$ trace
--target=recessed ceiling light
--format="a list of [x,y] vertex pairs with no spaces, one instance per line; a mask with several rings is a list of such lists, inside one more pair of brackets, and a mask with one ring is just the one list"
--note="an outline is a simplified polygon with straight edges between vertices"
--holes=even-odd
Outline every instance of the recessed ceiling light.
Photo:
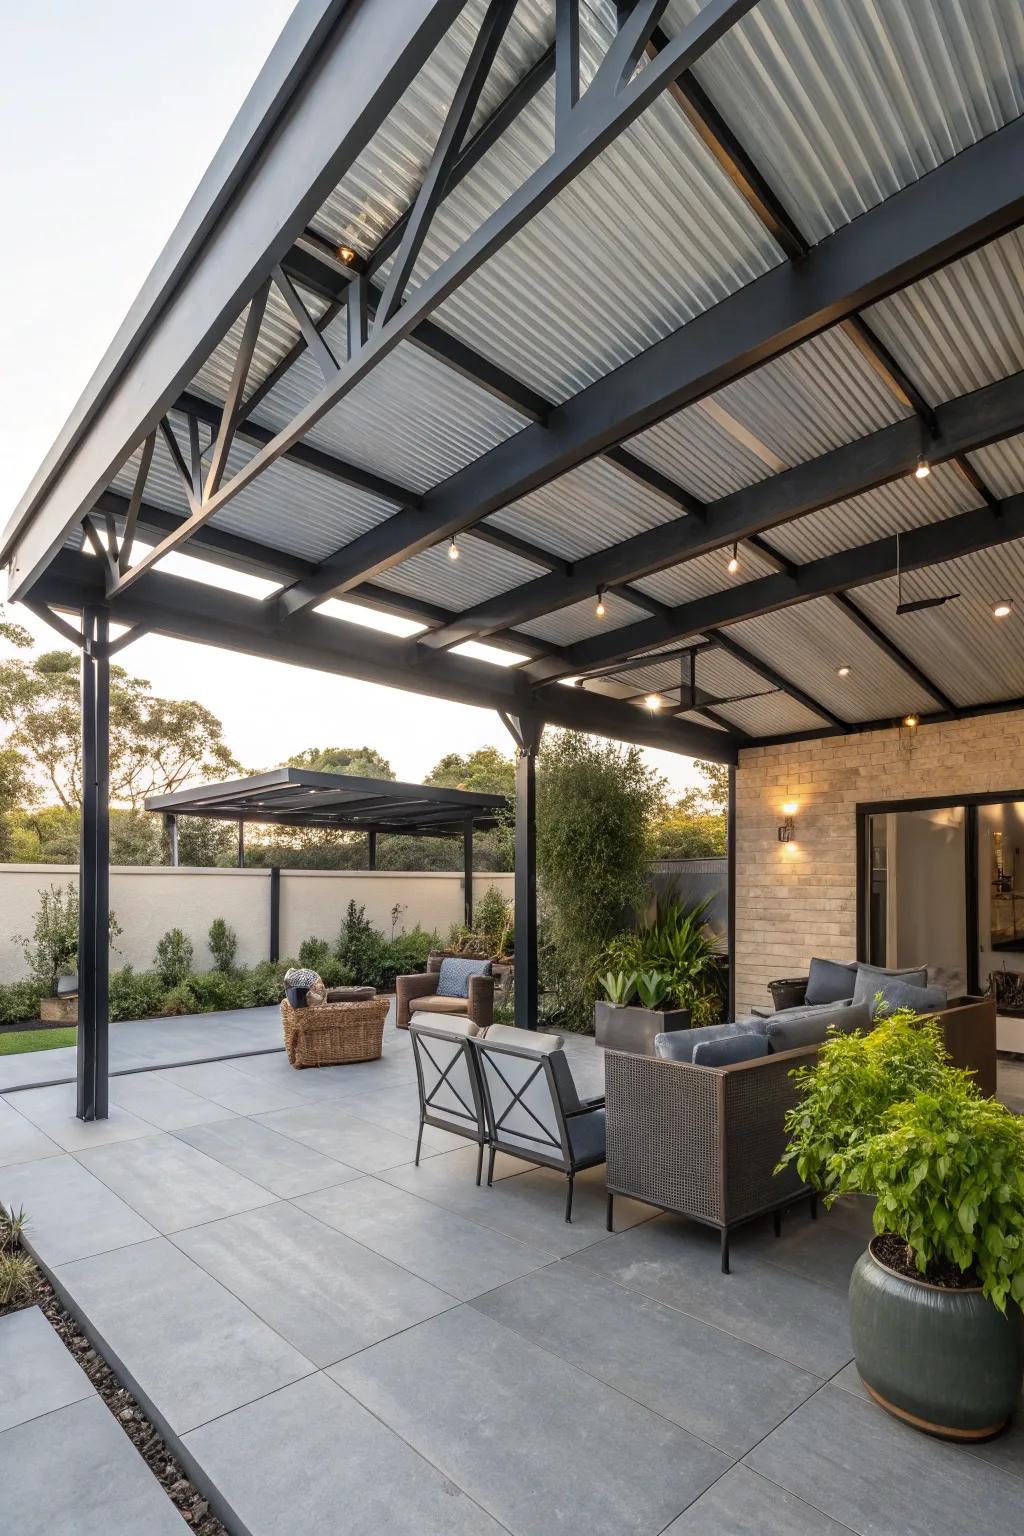
[[839,677],[846,678],[850,673],[851,669],[849,665],[843,664],[837,670]]
[[921,457],[918,462],[914,472],[916,480],[924,480],[931,474],[931,467],[927,459]]
[[1009,617],[1013,610],[1013,602],[1009,599],[1004,599],[996,602],[993,607],[992,611],[993,615],[996,619],[1001,619]]

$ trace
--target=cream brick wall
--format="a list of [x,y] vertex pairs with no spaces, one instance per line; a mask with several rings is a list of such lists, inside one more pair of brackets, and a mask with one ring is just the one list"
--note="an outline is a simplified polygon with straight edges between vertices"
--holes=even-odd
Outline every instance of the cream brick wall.
[[[1024,710],[922,726],[915,733],[894,729],[741,751],[736,779],[736,1000],[740,1017],[754,1004],[768,1004],[767,982],[773,978],[804,975],[812,955],[849,960],[856,951],[856,805],[860,802],[1020,790],[1024,782]],[[784,801],[797,802],[796,841],[786,846],[776,838]]]

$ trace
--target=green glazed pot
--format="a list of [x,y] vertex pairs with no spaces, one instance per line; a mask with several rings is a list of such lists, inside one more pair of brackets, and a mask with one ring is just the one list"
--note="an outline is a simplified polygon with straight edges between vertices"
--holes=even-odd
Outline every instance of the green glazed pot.
[[926,1432],[954,1440],[982,1440],[998,1434],[1017,1406],[1024,1372],[1024,1325],[1019,1307],[1009,1304],[1005,1316],[978,1289],[952,1290],[895,1273],[874,1256],[875,1239],[854,1267],[849,1288],[851,1330],[858,1372],[872,1397],[892,1414]]

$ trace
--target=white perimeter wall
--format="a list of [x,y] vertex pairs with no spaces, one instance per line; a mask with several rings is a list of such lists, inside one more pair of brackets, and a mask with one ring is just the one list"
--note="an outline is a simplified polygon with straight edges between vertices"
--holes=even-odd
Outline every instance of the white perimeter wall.
[[[249,966],[269,957],[270,871],[261,869],[199,869],[146,866],[111,868],[111,906],[123,931],[110,958],[114,969],[127,963],[140,970],[151,968],[157,940],[171,927],[180,927],[194,944],[196,969],[209,969],[212,963],[206,940],[212,919],[222,916],[239,935],[238,962]],[[351,898],[365,906],[367,917],[390,936],[392,909],[397,902],[402,908],[395,931],[421,926],[441,933],[463,918],[463,877],[457,873],[283,870],[280,885],[280,956],[295,955],[302,940],[311,936],[334,939]],[[31,935],[41,890],[77,881],[77,868],[65,865],[0,865],[0,983],[20,980],[28,973],[17,935]],[[494,883],[511,902],[514,877],[510,874],[474,874],[475,901]]]

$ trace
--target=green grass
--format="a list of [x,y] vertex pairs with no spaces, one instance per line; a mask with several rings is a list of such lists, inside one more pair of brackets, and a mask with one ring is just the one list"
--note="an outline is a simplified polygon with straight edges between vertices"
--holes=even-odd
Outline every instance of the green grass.
[[76,1029],[72,1027],[56,1027],[51,1029],[37,1029],[0,1033],[0,1056],[27,1052],[40,1051],[62,1047],[73,1046],[76,1042]]

